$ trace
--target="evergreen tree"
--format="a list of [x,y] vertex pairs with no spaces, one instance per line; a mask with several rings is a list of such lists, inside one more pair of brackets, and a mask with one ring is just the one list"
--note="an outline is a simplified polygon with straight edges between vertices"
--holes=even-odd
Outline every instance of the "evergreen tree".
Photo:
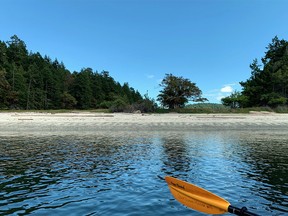
[[91,78],[93,73],[90,67],[86,69],[82,69],[80,73],[75,73],[74,75],[75,77],[72,89],[72,94],[77,101],[77,108],[83,109],[87,109],[91,108],[91,104],[93,97],[92,92],[93,94],[91,83]]
[[7,42],[8,46],[7,51],[7,57],[9,62],[12,63],[14,62],[17,66],[21,66],[20,65],[25,69],[27,69],[27,62],[28,52],[26,48],[26,44],[20,39],[15,35],[10,38],[11,40]]
[[67,109],[76,108],[82,109],[99,108],[103,107],[108,108],[114,104],[122,104],[128,105],[136,102],[142,98],[139,92],[130,87],[128,83],[121,84],[117,82],[110,76],[108,71],[104,71],[100,73],[95,72],[90,68],[83,69],[79,72],[71,72],[65,68],[64,63],[57,60],[52,61],[48,55],[42,57],[40,53],[28,52],[25,43],[14,34],[7,43],[0,41],[0,108],[23,109],[58,109],[63,108]]
[[0,108],[3,109],[3,108],[5,109],[9,107],[9,104],[7,100],[7,95],[9,94],[10,86],[10,85],[6,78],[6,73],[5,69],[0,69]]
[[251,77],[244,82],[239,82],[243,88],[242,94],[246,98],[244,103],[242,105],[247,107],[256,106],[268,106],[275,107],[280,105],[284,105],[288,103],[288,42],[284,40],[279,40],[277,36],[272,39],[272,43],[269,44],[267,48],[268,49],[265,55],[262,59],[263,66],[262,69],[257,60],[254,60],[250,66],[251,70]]
[[5,64],[6,66],[8,62],[7,57],[7,46],[5,42],[0,41],[0,69],[1,69],[5,68]]

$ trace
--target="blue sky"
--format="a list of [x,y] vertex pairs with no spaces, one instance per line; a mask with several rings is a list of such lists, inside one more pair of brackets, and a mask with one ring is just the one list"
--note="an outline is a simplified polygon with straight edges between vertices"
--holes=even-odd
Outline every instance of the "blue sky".
[[267,46],[276,35],[281,39],[288,40],[288,1],[284,0],[24,0],[1,0],[0,27],[0,41],[8,41],[11,36],[15,34],[25,42],[29,51],[38,52],[63,62],[70,71],[79,71],[83,68],[90,67],[95,71],[107,70],[113,78],[121,83],[128,82],[130,86],[138,90],[143,95],[148,92],[149,97],[156,98],[160,90],[159,84],[167,72],[190,79],[202,90],[203,96],[213,103],[220,103],[220,97],[231,95],[231,91],[241,90],[239,82],[244,81],[250,77],[250,72],[249,64],[256,58],[260,59],[264,56]]

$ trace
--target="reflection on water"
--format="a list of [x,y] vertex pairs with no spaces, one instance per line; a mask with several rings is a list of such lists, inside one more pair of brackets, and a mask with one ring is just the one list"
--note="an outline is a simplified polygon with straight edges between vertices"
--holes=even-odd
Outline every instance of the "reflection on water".
[[161,143],[163,150],[162,160],[163,164],[162,172],[163,172],[167,175],[175,175],[175,173],[177,173],[179,177],[187,177],[184,175],[188,175],[191,171],[191,161],[194,158],[189,156],[189,151],[188,146],[183,137],[173,138],[175,137],[162,137],[161,139]]
[[252,211],[262,215],[284,215],[288,213],[288,136],[285,132],[276,134],[265,133],[223,132],[210,131],[202,132],[142,132],[118,132],[112,133],[101,133],[87,136],[13,137],[0,137],[0,215],[34,214],[41,215],[61,215],[65,214],[74,215],[191,215],[204,215],[186,208],[173,199],[163,177],[169,175],[188,181],[213,192],[226,199],[232,204],[239,207],[246,206]]

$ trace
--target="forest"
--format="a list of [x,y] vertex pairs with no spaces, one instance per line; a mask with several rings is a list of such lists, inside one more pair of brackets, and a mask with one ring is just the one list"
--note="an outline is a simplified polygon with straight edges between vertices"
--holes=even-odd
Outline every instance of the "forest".
[[90,109],[109,108],[113,111],[124,111],[125,108],[129,111],[137,110],[146,111],[153,111],[154,103],[146,94],[143,98],[140,93],[126,83],[122,85],[111,77],[108,71],[97,72],[90,68],[84,68],[80,71],[70,72],[65,66],[63,62],[59,62],[57,59],[53,60],[48,56],[43,56],[38,52],[34,53],[27,50],[25,42],[19,39],[17,35],[13,35],[8,42],[0,41],[0,109],[42,110],[53,109]]

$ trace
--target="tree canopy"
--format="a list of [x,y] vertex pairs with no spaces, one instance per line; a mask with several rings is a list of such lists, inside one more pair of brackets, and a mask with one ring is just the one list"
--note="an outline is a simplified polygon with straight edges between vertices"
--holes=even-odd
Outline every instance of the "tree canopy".
[[166,74],[160,85],[160,86],[164,88],[161,90],[157,100],[162,104],[162,106],[172,109],[183,107],[188,101],[201,102],[206,101],[207,99],[201,97],[202,93],[202,91],[197,87],[195,83],[191,82],[189,79],[181,77],[182,76],[178,77],[171,74]]
[[83,68],[80,72],[75,71],[72,73],[65,67],[64,63],[57,60],[52,60],[47,56],[43,56],[39,53],[28,52],[25,43],[15,35],[7,42],[0,41],[0,109],[70,109],[75,108],[79,109],[102,108],[109,108],[115,103],[120,100],[126,105],[130,105],[136,103],[138,104],[146,101],[137,90],[131,87],[126,82],[122,85],[110,76],[108,71],[98,72],[90,68]]
[[241,93],[238,93],[222,99],[222,103],[229,105],[235,104],[236,101],[241,107],[257,107],[264,106],[275,107],[283,105],[288,105],[288,43],[285,39],[280,40],[276,35],[268,46],[264,56],[261,60],[262,62],[262,66],[255,58],[250,65],[251,71],[251,77],[245,81],[239,82],[243,89]]

